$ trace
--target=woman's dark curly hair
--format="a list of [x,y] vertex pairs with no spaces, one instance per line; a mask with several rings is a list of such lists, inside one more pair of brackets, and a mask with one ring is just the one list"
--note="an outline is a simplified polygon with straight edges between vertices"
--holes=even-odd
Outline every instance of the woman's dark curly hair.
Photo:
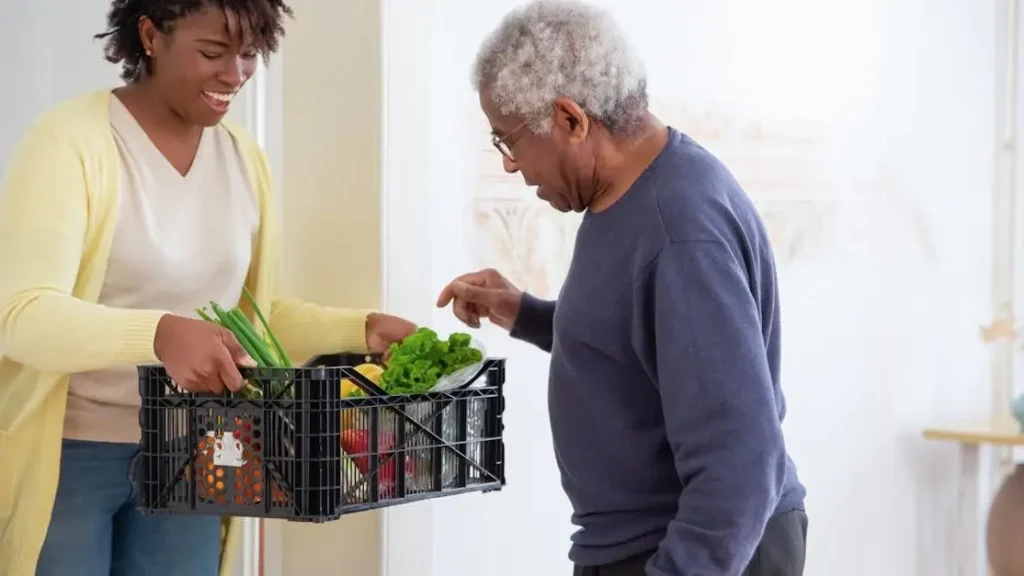
[[162,33],[170,33],[174,22],[208,5],[236,14],[241,21],[248,23],[253,35],[255,48],[265,59],[278,49],[280,39],[284,34],[283,18],[293,16],[291,8],[282,0],[114,0],[107,16],[108,30],[94,37],[105,40],[104,54],[107,60],[113,63],[120,63],[122,67],[121,77],[127,82],[135,82],[142,79],[147,69],[148,62],[138,30],[138,20],[147,16]]

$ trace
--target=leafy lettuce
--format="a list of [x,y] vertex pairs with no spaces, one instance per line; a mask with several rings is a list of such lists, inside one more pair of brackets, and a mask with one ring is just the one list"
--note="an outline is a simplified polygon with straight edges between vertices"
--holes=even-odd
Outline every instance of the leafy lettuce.
[[389,350],[386,369],[380,379],[383,388],[390,394],[408,394],[426,392],[436,385],[439,378],[481,361],[483,356],[481,351],[471,346],[471,336],[465,333],[452,333],[447,340],[441,340],[435,331],[422,327],[399,343],[392,344]]

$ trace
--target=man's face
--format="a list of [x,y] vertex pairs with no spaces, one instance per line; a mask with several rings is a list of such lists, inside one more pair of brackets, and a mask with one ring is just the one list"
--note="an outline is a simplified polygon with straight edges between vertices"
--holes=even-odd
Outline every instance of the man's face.
[[540,121],[545,118],[520,118],[503,115],[486,90],[479,94],[481,107],[491,126],[493,135],[501,140],[502,146],[511,153],[512,158],[502,154],[504,170],[510,174],[521,173],[526,185],[537,188],[537,196],[561,212],[583,211],[593,194],[593,169],[592,152],[585,138],[585,127],[582,139],[579,126],[571,127],[574,121],[565,119],[566,111],[556,104],[550,112],[553,118],[551,132],[546,135],[533,134],[528,124]]

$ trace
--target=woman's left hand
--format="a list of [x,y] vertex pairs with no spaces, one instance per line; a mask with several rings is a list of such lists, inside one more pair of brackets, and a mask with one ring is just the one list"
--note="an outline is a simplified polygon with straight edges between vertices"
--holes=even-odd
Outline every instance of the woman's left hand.
[[398,343],[412,334],[417,330],[417,325],[400,317],[378,313],[372,313],[367,316],[366,325],[366,342],[371,353],[384,353],[392,343]]

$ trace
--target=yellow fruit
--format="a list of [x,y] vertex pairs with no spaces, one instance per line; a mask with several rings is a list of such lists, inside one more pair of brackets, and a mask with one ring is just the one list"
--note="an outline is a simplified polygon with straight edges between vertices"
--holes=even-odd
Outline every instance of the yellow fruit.
[[[379,385],[380,378],[384,370],[380,365],[369,363],[365,363],[355,367],[355,370],[372,382]],[[347,378],[342,380],[341,385],[341,394],[343,398],[359,395],[363,393],[362,389],[354,382]]]
[[[366,411],[364,408],[349,408],[343,410],[343,427],[346,429],[360,429],[368,426]],[[355,367],[357,372],[375,384],[379,385],[381,376],[384,370],[381,366],[370,363],[365,363]],[[350,378],[346,378],[341,381],[341,394],[343,398],[365,395],[364,391],[354,382]]]
[[356,395],[362,391],[356,384],[349,379],[342,379],[341,386],[341,394],[342,398],[348,398]]

